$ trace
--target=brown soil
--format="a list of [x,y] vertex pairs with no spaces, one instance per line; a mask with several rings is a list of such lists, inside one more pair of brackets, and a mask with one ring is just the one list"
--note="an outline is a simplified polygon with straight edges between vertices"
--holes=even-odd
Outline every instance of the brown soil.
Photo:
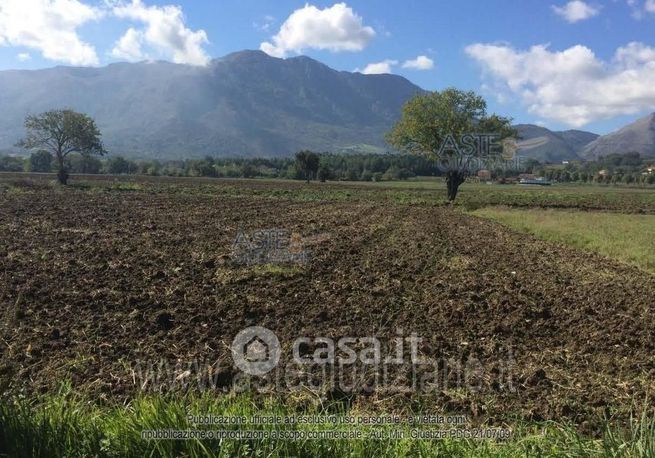
[[[156,383],[139,377],[144,366],[165,362],[182,389],[194,389],[194,385],[181,383],[202,372],[222,389],[238,379],[238,371],[232,364],[229,347],[238,330],[257,324],[275,331],[283,348],[282,361],[290,359],[293,339],[303,336],[352,337],[377,336],[386,343],[399,334],[421,336],[420,354],[452,363],[445,382],[426,393],[393,394],[360,386],[348,391],[325,386],[328,396],[345,397],[356,403],[376,403],[377,408],[402,408],[409,405],[458,411],[489,419],[549,419],[567,417],[579,423],[606,414],[620,413],[644,402],[655,387],[655,276],[623,264],[513,232],[503,226],[444,207],[419,207],[363,202],[296,202],[280,199],[200,194],[36,189],[29,192],[0,195],[0,391],[53,392],[67,379],[78,390],[109,399],[125,399],[143,390],[164,389]],[[307,264],[272,266],[237,266],[230,256],[237,233],[278,227],[302,235],[309,258]],[[475,391],[457,382],[453,363],[473,360],[477,362]],[[188,361],[203,363],[184,370]]]

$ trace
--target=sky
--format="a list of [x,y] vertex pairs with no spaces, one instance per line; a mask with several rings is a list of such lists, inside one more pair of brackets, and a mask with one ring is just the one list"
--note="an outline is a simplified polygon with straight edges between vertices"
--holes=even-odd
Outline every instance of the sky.
[[655,110],[655,0],[352,0],[348,2],[269,0],[0,0],[0,69],[38,69],[58,65],[101,66],[120,61],[165,60],[192,65],[207,65],[210,60],[243,49],[259,49],[279,59],[305,54],[338,70],[398,74],[427,90],[440,90],[451,86],[480,93],[487,100],[489,111],[514,118],[515,122],[538,124],[556,130],[576,128],[604,134]]

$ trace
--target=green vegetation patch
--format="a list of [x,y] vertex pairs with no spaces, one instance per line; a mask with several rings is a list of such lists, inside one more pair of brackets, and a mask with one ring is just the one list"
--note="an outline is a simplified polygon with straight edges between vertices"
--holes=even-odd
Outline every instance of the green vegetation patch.
[[485,208],[473,212],[474,215],[493,219],[515,229],[532,234],[540,238],[570,245],[591,251],[638,266],[655,274],[655,215],[629,214],[598,212],[579,212],[549,209],[532,209],[526,210],[502,208]]
[[[170,457],[253,456],[280,457],[296,456],[333,457],[371,456],[380,457],[419,456],[486,457],[561,456],[603,456],[612,457],[655,456],[655,422],[645,417],[636,418],[620,431],[608,425],[600,438],[587,438],[566,425],[551,423],[513,425],[509,440],[448,438],[442,439],[418,439],[411,437],[411,425],[351,425],[340,423],[346,418],[372,418],[368,412],[349,409],[340,403],[322,403],[308,394],[284,401],[273,398],[257,398],[247,395],[150,396],[138,398],[125,405],[99,405],[72,395],[68,391],[36,402],[18,399],[0,401],[0,456],[50,457],[55,456],[133,457],[154,456]],[[252,438],[166,440],[144,438],[143,431],[174,431],[253,431]],[[322,422],[304,421],[286,425],[276,422],[249,423],[255,418],[322,418],[335,420]],[[248,424],[205,425],[199,418],[247,419]],[[366,437],[353,439],[324,439],[319,436],[339,432],[360,431]],[[422,431],[443,429],[448,427],[421,427]],[[286,438],[271,438],[273,433],[286,434]],[[313,434],[314,438],[288,439],[295,436],[309,436]],[[402,431],[403,438],[390,437]]]

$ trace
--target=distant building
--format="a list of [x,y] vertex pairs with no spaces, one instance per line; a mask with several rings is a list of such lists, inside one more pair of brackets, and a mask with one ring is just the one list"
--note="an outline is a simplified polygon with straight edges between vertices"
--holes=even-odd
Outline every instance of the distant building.
[[478,177],[480,181],[487,181],[491,179],[491,173],[489,170],[483,169],[477,172],[477,177]]
[[549,186],[553,183],[552,182],[542,177],[537,177],[539,178],[523,178],[519,180],[519,184],[522,185],[532,185]]
[[608,172],[606,169],[604,169],[597,172],[597,175],[603,177],[608,176],[609,173]]
[[522,173],[518,175],[519,180],[534,180],[537,178],[536,175],[527,173]]

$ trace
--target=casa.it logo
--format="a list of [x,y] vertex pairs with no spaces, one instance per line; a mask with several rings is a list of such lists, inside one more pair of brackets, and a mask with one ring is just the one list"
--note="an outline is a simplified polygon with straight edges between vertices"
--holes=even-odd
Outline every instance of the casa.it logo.
[[261,376],[267,373],[277,366],[280,358],[281,350],[278,338],[271,330],[260,326],[254,326],[243,329],[239,332],[234,339],[231,346],[232,357],[237,367],[242,371],[250,375]]

